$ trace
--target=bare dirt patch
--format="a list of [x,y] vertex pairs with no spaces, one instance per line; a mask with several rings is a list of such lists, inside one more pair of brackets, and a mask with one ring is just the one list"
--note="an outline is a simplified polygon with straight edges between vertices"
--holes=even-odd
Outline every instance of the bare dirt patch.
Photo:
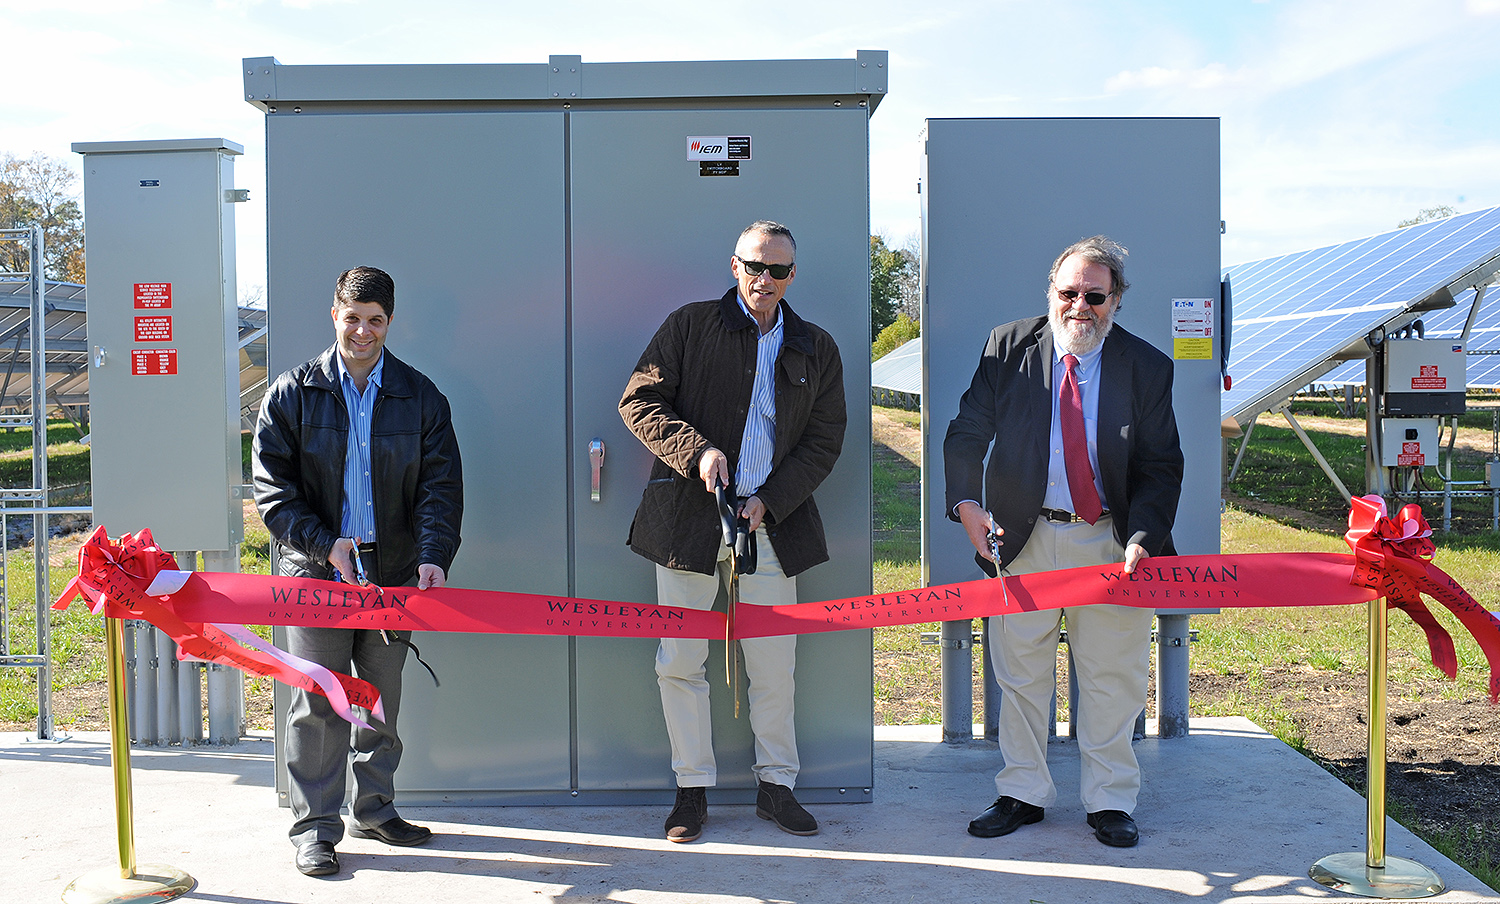
[[[1452,699],[1443,697],[1444,684],[1436,680],[1406,683],[1392,682],[1388,685],[1387,764],[1387,811],[1402,823],[1425,835],[1447,837],[1454,846],[1448,856],[1465,863],[1500,867],[1500,813],[1494,805],[1500,798],[1500,710],[1484,699]],[[1197,705],[1232,699],[1250,701],[1287,712],[1303,739],[1303,753],[1362,794],[1365,790],[1368,746],[1367,687],[1362,677],[1304,666],[1266,670],[1257,676],[1194,674],[1190,678],[1190,697]]]

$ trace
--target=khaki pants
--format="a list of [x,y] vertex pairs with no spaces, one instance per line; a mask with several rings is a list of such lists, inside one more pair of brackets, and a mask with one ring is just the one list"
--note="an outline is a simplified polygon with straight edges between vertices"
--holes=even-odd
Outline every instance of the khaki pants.
[[[705,674],[710,642],[702,639],[661,639],[655,664],[672,754],[672,765],[679,787],[711,787],[717,783],[716,763],[712,746],[709,687]],[[759,780],[794,788],[799,766],[794,727],[794,680],[796,636],[789,635],[746,639],[739,641],[748,678],[749,718],[755,741],[756,760],[753,769]],[[706,610],[712,607],[721,580],[728,586],[730,549],[723,547],[715,576],[656,566],[659,604]],[[740,603],[759,605],[787,605],[796,603],[795,579],[785,576],[769,539],[757,533],[757,573],[740,577]]]
[[[1106,810],[1134,811],[1140,786],[1140,771],[1132,746],[1134,724],[1145,703],[1148,675],[1149,635],[1153,611],[1127,606],[1091,605],[991,617],[988,637],[996,678],[1002,690],[999,720],[999,743],[1005,766],[995,779],[998,793],[1041,807],[1051,807],[1058,796],[1046,762],[1047,737],[1051,707],[1056,687],[1056,653],[1060,620],[1066,614],[1069,644],[1079,687],[1078,714],[1073,718],[1080,757],[1080,797],[1088,813]],[[1114,535],[1108,515],[1095,524],[1056,524],[1039,520],[1025,547],[1007,571],[1020,574],[1123,561],[1123,550]]]

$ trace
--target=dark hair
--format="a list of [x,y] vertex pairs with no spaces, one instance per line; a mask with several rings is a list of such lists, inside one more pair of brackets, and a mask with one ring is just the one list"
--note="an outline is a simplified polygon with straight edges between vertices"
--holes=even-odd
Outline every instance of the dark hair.
[[359,266],[341,273],[336,283],[334,305],[349,305],[356,302],[376,303],[380,305],[388,319],[392,318],[395,304],[393,279],[385,272],[377,268],[365,266]]
[[1124,260],[1129,252],[1125,247],[1103,235],[1097,235],[1079,240],[1063,250],[1054,262],[1049,275],[1049,287],[1053,285],[1057,274],[1064,261],[1075,254],[1080,255],[1088,262],[1105,266],[1110,270],[1112,279],[1111,294],[1122,295],[1130,287],[1124,276]]
[[785,238],[791,245],[795,255],[796,247],[796,242],[789,228],[782,224],[771,220],[757,220],[744,229],[740,235],[740,240],[752,233],[757,233],[769,236],[777,236]]

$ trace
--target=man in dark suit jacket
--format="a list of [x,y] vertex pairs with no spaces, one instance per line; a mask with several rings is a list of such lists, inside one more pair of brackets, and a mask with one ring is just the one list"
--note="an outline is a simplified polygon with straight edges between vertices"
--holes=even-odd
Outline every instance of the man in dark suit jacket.
[[[1127,572],[1148,555],[1174,554],[1170,534],[1180,493],[1183,462],[1172,405],[1172,360],[1113,323],[1124,289],[1124,248],[1100,235],[1070,245],[1055,261],[1049,278],[1048,315],[1004,324],[993,331],[943,444],[948,517],[962,524],[985,572],[1025,573],[1124,561]],[[995,779],[1000,798],[968,826],[972,835],[994,838],[1040,820],[1057,795],[1045,761],[1049,714],[1055,688],[1055,655],[1060,622],[1064,614],[1080,689],[1079,712],[1072,718],[1081,759],[1080,794],[1097,839],[1110,846],[1136,845],[1138,835],[1133,816],[1141,775],[1131,746],[1134,722],[1145,705],[1151,610],[1096,604],[990,618],[988,646],[1002,695],[998,736],[1005,766]]]

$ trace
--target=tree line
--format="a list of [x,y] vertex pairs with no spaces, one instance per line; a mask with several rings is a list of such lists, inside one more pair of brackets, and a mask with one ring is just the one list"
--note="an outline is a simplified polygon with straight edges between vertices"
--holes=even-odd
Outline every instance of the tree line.
[[885,236],[878,233],[870,236],[870,284],[872,361],[919,335],[920,309],[920,269],[915,237],[910,237],[898,248],[893,248]]
[[[7,152],[0,155],[0,229],[16,229],[40,225],[45,232],[43,270],[48,279],[85,284],[83,212],[73,190],[78,175],[65,161],[39,153],[23,158]],[[30,270],[29,247],[19,241],[0,242],[0,269],[11,274]]]

